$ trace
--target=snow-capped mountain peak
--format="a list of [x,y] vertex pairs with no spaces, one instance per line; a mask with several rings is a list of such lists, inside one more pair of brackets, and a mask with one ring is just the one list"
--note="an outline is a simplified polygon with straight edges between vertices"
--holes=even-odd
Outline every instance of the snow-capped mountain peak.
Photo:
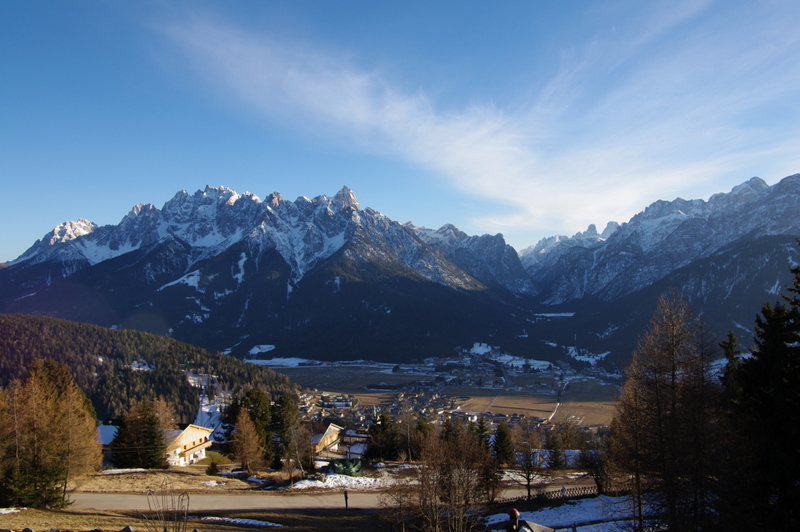
[[53,245],[70,241],[93,232],[97,229],[97,225],[83,218],[80,218],[76,221],[67,221],[57,225],[50,234],[50,238],[46,240],[48,245]]
[[360,210],[360,206],[356,197],[352,190],[345,185],[334,197],[334,201],[343,205],[352,207],[357,210]]
[[519,253],[525,268],[550,296],[546,300],[551,303],[560,303],[590,295],[610,300],[639,290],[674,271],[696,260],[708,257],[747,235],[784,235],[800,233],[800,174],[787,177],[771,188],[762,179],[755,177],[733,188],[730,192],[712,195],[708,200],[678,198],[672,201],[657,200],[623,225],[610,224],[600,237],[590,229],[571,238],[550,237]]
[[[353,191],[345,186],[333,196],[300,197],[289,202],[275,191],[263,202],[253,194],[208,186],[193,193],[179,192],[159,209],[150,203],[137,204],[115,225],[97,226],[84,219],[59,224],[16,260],[0,268],[0,301],[3,312],[40,313],[108,325],[163,326],[158,332],[218,350],[245,344],[281,344],[287,354],[314,352],[321,357],[439,355],[457,345],[492,337],[532,353],[547,347],[557,333],[572,342],[630,342],[654,298],[668,287],[680,287],[700,312],[717,312],[725,328],[752,318],[759,302],[778,295],[789,266],[799,261],[794,238],[800,234],[800,174],[769,186],[757,177],[707,199],[656,201],[623,225],[610,221],[601,232],[595,224],[570,236],[554,235],[518,253],[499,235],[468,235],[450,223],[435,230],[395,222],[372,208],[361,208]],[[559,305],[559,321],[550,323],[546,309],[549,305]]]

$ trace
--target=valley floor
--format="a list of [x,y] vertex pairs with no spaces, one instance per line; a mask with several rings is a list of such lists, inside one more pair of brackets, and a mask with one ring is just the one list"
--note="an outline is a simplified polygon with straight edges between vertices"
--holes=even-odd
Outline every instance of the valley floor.
[[[557,415],[552,421],[559,421],[567,417],[574,417],[583,425],[609,425],[613,415],[619,390],[618,385],[597,379],[574,375],[567,381],[568,385],[562,393],[560,407],[555,389],[559,378],[551,373],[513,375],[514,387],[442,386],[438,388],[440,392],[455,400],[455,404],[462,412],[478,414],[494,413],[509,416],[516,414],[549,419],[557,409]],[[286,375],[302,386],[334,394],[354,395],[362,406],[390,406],[397,401],[398,393],[417,383],[433,383],[438,375],[432,372],[422,373],[409,371],[393,372],[384,365],[348,365],[339,366],[333,365],[317,366],[275,367],[276,371]]]

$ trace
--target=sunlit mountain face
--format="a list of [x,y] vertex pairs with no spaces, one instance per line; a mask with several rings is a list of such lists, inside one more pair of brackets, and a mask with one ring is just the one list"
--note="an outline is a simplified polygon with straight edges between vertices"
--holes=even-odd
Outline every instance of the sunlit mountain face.
[[136,205],[118,225],[98,226],[84,219],[61,224],[0,270],[0,298],[3,312],[37,314],[158,333],[214,350],[245,356],[255,345],[271,345],[270,356],[293,356],[323,360],[364,359],[397,361],[449,355],[454,349],[483,341],[523,357],[556,360],[578,352],[602,354],[603,364],[624,365],[660,294],[676,289],[720,336],[731,330],[750,342],[754,317],[765,301],[773,301],[790,278],[789,267],[799,261],[795,238],[800,235],[800,175],[793,175],[770,187],[757,177],[707,200],[657,201],[625,223],[610,222],[600,233],[593,225],[577,235],[548,237],[518,253],[499,235],[468,236],[450,224],[436,230],[395,222],[372,208],[361,208],[353,192],[345,187],[335,195],[286,201],[277,192],[264,199],[223,188],[207,188],[192,194],[182,191],[160,209],[150,204]]

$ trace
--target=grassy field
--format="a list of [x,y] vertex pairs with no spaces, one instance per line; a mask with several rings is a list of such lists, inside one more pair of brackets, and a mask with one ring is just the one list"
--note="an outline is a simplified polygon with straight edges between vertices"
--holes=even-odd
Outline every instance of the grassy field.
[[567,417],[574,417],[583,425],[609,425],[615,410],[616,398],[619,391],[618,387],[613,385],[600,383],[594,380],[572,381],[563,396],[563,401],[553,421],[558,421]]
[[277,372],[287,375],[301,385],[325,391],[349,394],[363,394],[367,385],[385,383],[389,385],[401,385],[423,380],[431,381],[435,378],[431,375],[421,375],[401,373],[394,373],[381,367],[361,366],[310,366],[308,367],[274,368]]
[[[197,529],[202,532],[233,532],[258,530],[262,527],[251,525],[239,525],[228,522],[203,520],[200,517],[209,516],[226,519],[247,519],[279,524],[293,531],[306,532],[323,530],[335,532],[347,532],[373,531],[387,527],[371,512],[332,510],[305,510],[299,511],[283,510],[279,512],[247,511],[225,512],[190,512],[194,518],[188,521],[187,530]],[[29,528],[35,531],[42,531],[51,529],[85,531],[98,529],[117,531],[129,526],[134,530],[148,530],[148,526],[134,512],[106,512],[94,510],[76,511],[69,510],[53,511],[23,509],[16,513],[0,514],[0,528],[15,530]]]
[[454,387],[447,390],[451,396],[459,398],[467,398],[467,401],[459,400],[455,403],[460,406],[462,410],[469,410],[477,412],[489,412],[508,415],[515,414],[522,414],[526,416],[534,416],[546,418],[552,413],[556,405],[556,395],[537,395],[524,392],[516,392],[500,390],[473,388],[460,388]]

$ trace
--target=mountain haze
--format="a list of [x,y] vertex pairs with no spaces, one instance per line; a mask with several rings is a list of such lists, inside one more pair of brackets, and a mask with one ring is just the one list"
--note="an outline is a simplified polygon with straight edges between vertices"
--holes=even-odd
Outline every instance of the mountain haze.
[[327,359],[368,359],[391,361],[450,355],[454,349],[483,341],[529,358],[562,358],[570,347],[597,353],[610,352],[607,361],[623,363],[658,294],[674,286],[722,333],[733,328],[749,342],[754,316],[764,301],[773,300],[790,277],[788,267],[798,259],[794,238],[800,234],[800,173],[769,187],[758,177],[706,200],[657,201],[625,223],[610,222],[601,233],[593,225],[581,234],[548,238],[518,253],[499,235],[469,236],[449,224],[435,230],[395,222],[370,207],[362,208],[346,186],[333,197],[299,198],[291,203],[275,192],[263,201],[251,194],[210,187],[194,193],[180,192],[160,209],[150,204],[136,205],[119,224],[99,227],[86,220],[62,223],[0,271],[0,290],[4,312],[48,315],[103,325],[142,329],[239,356],[270,349],[269,355]]

